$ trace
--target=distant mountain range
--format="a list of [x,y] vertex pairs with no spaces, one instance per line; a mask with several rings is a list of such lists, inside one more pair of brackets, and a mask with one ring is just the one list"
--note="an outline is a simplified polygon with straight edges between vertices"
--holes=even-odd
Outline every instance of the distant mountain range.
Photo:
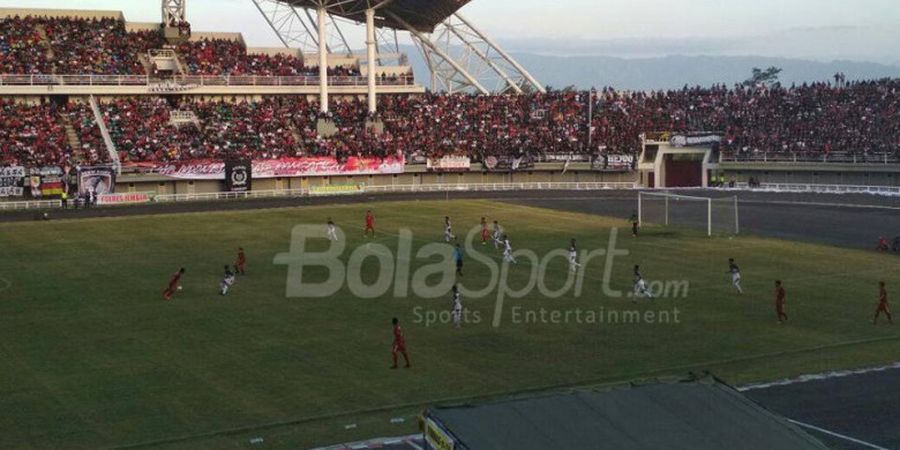
[[[748,78],[753,67],[782,67],[781,80],[783,84],[828,80],[837,72],[844,72],[848,79],[869,79],[900,76],[900,41],[896,35],[896,28],[878,28],[831,27],[825,28],[793,29],[764,36],[720,39],[662,38],[601,40],[505,39],[500,44],[545,85],[561,88],[571,85],[580,88],[611,86],[621,89],[641,90],[675,88],[690,85],[734,84]],[[430,80],[427,68],[414,46],[408,46],[403,49],[409,56],[419,80],[427,85]]]
[[[671,56],[647,58],[625,58],[601,56],[553,56],[524,53],[511,54],[544,85],[559,88],[571,86],[582,89],[592,87],[612,86],[619,89],[632,90],[670,89],[690,85],[707,86],[720,83],[730,85],[741,82],[749,77],[753,67],[777,66],[783,69],[780,80],[785,85],[816,81],[829,81],[835,73],[842,72],[851,80],[891,77],[900,78],[900,66],[865,62],[847,61],[822,62],[797,59],[750,56]],[[428,86],[430,77],[427,67],[414,48],[408,48],[408,53],[418,81]]]
[[593,86],[613,86],[620,89],[639,90],[677,88],[687,85],[707,86],[718,83],[732,84],[741,82],[749,77],[753,67],[764,68],[774,66],[784,69],[780,77],[781,82],[786,85],[815,81],[828,80],[837,72],[844,72],[848,79],[869,79],[887,77],[900,77],[900,67],[873,63],[844,61],[820,62],[796,59],[744,56],[671,56],[652,58],[629,59],[597,56],[569,57],[558,57],[519,53],[514,57],[545,85],[561,88],[571,85],[581,88]]

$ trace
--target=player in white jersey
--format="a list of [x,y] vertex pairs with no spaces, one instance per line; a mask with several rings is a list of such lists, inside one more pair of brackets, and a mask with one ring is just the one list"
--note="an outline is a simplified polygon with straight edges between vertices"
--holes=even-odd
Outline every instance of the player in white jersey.
[[338,241],[338,239],[336,231],[336,226],[332,219],[332,218],[329,217],[327,223],[327,234],[329,239],[333,241]]
[[634,284],[632,301],[635,302],[637,298],[641,297],[654,298],[647,285],[640,271],[639,265],[634,265]]
[[512,250],[510,241],[507,235],[504,234],[502,240],[504,248],[503,255],[504,261],[513,263],[514,264],[518,264],[512,254]]
[[734,287],[735,287],[739,294],[744,294],[741,286],[741,273],[739,268],[735,262],[733,258],[729,258],[729,272],[732,277],[732,283]]
[[577,261],[577,252],[576,239],[572,238],[569,249],[569,268],[570,272],[576,272],[578,267],[581,265]]
[[224,275],[222,280],[220,283],[220,295],[226,295],[230,287],[234,284],[235,280],[235,272],[232,271],[230,267],[226,265],[224,268]]
[[493,223],[493,228],[492,237],[494,242],[495,248],[499,249],[500,244],[502,244],[503,232],[502,228],[496,220]]
[[445,216],[445,223],[444,240],[448,243],[455,239],[455,235],[453,235],[451,221],[449,216]]
[[452,319],[455,327],[460,329],[462,321],[463,309],[461,302],[461,295],[456,285],[453,285],[452,290]]

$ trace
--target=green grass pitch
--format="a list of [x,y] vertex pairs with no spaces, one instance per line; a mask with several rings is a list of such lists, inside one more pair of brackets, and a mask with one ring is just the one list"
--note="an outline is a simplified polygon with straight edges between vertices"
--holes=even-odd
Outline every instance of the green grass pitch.
[[[900,329],[869,322],[876,305],[877,281],[885,279],[894,293],[900,259],[883,254],[745,236],[708,238],[692,231],[648,227],[640,238],[632,238],[624,218],[607,218],[483,201],[421,201],[252,211],[0,224],[0,448],[112,448],[144,443],[157,448],[245,448],[254,436],[266,438],[257,448],[301,448],[378,436],[414,433],[416,411],[431,403],[709,370],[737,385],[824,370],[882,364],[900,359]],[[478,224],[481,215],[501,221],[515,246],[542,254],[565,247],[576,236],[581,252],[606,247],[612,227],[622,227],[618,247],[631,253],[614,260],[612,288],[630,291],[632,264],[640,263],[648,280],[689,280],[687,297],[637,301],[605,297],[601,290],[603,259],[589,263],[581,297],[544,298],[538,293],[504,300],[504,321],[492,328],[496,295],[463,299],[467,309],[479,312],[482,322],[453,329],[450,324],[417,325],[415,310],[450,310],[450,294],[436,299],[381,297],[362,301],[345,289],[328,299],[286,298],[287,267],[273,263],[275,255],[288,250],[294,224],[323,224],[330,215],[348,235],[348,252],[363,243],[362,226],[366,208],[377,214],[378,242],[394,250],[400,227],[414,231],[414,248],[442,240],[444,215],[451,215],[458,235]],[[620,311],[680,310],[679,324],[510,323],[512,307]],[[391,318],[401,318],[413,364],[410,370],[390,370]],[[225,298],[216,293],[223,265],[233,261],[238,246],[247,249],[248,269]],[[783,278],[788,294],[789,324],[776,324],[772,282]],[[182,290],[168,303],[160,298],[168,278],[180,265],[187,268]],[[468,256],[463,283],[476,288],[487,284],[487,270]],[[727,257],[735,257],[743,270],[745,296],[734,293],[727,270]],[[550,287],[559,287],[567,275],[567,263],[561,257],[547,270]],[[524,286],[531,268],[524,263],[509,270],[510,285]],[[363,279],[375,279],[375,258],[364,260]],[[498,262],[500,253],[477,245]],[[413,269],[434,261],[414,260]],[[391,417],[405,417],[404,423],[389,423]]]

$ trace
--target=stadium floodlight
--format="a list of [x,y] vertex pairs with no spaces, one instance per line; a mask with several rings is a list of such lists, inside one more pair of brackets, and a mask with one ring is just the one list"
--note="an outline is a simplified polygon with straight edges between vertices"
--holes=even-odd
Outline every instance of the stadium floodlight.
[[739,221],[739,209],[737,196],[721,197],[706,197],[682,195],[665,192],[639,192],[637,215],[640,224],[648,223],[667,226],[678,226],[692,228],[702,228],[710,237],[715,233],[736,235],[740,232]]

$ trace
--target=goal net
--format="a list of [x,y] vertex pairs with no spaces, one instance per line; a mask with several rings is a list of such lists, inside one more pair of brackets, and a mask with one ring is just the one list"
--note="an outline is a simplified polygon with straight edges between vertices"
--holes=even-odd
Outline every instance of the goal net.
[[703,229],[708,235],[719,234],[735,235],[739,233],[738,200],[736,196],[714,198],[710,197],[688,196],[662,192],[640,192],[638,199],[638,219],[641,225],[646,223],[660,225]]

